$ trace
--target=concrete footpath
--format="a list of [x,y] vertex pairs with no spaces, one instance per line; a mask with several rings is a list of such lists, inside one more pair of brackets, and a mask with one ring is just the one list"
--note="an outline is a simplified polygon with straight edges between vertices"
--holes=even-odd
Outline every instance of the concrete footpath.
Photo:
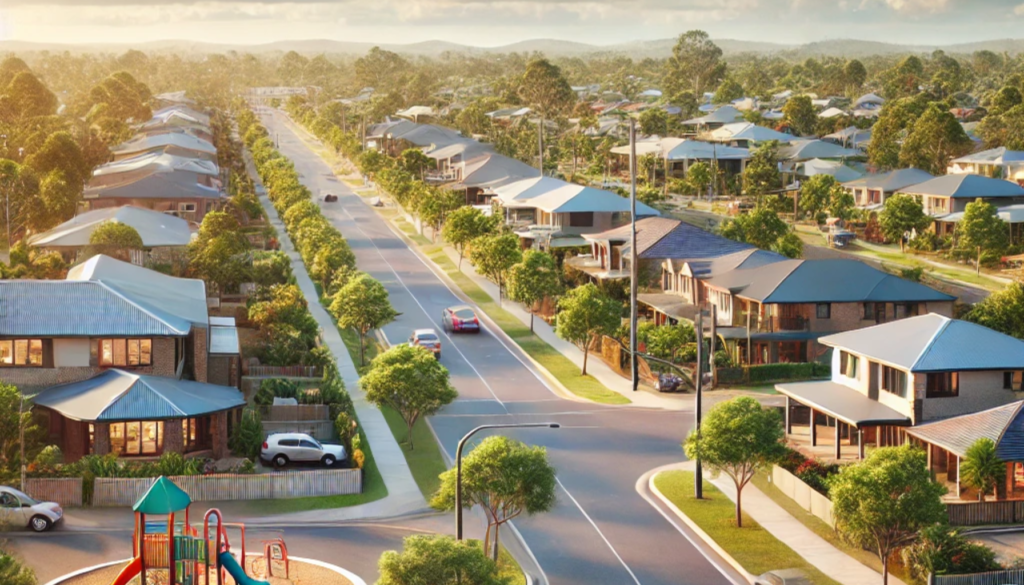
[[250,154],[245,152],[246,167],[255,182],[257,194],[271,224],[278,232],[281,249],[290,258],[293,274],[308,304],[311,313],[320,327],[322,340],[334,356],[341,376],[352,399],[360,425],[372,449],[377,467],[388,490],[388,495],[383,499],[356,506],[262,517],[254,522],[271,524],[288,521],[333,522],[344,520],[393,517],[430,510],[407,465],[403,452],[379,409],[367,401],[359,386],[359,374],[331,317],[320,303],[316,289],[278,214],[268,198]]
[[[767,531],[825,574],[843,585],[878,585],[881,575],[835,547],[805,526],[751,483],[743,489],[743,511]],[[736,493],[732,480],[724,474],[714,480],[706,472],[705,477],[735,503]],[[693,471],[695,467],[692,460],[661,469],[662,471],[679,470]],[[890,585],[906,585],[890,573],[889,578]]]

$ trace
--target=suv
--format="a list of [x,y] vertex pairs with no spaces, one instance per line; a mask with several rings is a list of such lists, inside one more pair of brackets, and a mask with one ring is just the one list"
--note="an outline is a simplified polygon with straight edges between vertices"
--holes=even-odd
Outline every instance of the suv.
[[333,466],[336,462],[345,460],[347,455],[343,445],[324,445],[309,435],[300,433],[276,433],[268,436],[262,445],[260,460],[268,462],[272,462],[275,467],[283,467],[290,462],[320,462],[327,467]]
[[0,490],[0,526],[13,527],[22,527],[27,526],[36,532],[42,532],[48,530],[55,524],[61,521],[63,517],[63,512],[61,507],[58,503],[37,501],[26,494],[14,488],[3,486]]

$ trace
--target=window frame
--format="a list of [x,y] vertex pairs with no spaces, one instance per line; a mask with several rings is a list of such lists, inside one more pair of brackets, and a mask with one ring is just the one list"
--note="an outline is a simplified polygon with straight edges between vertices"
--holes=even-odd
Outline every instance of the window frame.
[[[840,367],[842,375],[848,378],[859,380],[859,358],[861,357],[845,350],[840,350]],[[853,376],[851,376],[847,373],[850,371],[850,364],[852,363]]]
[[[10,362],[5,361],[0,357],[0,368],[43,368],[46,361],[45,352],[46,345],[42,338],[6,338],[0,340],[0,346],[6,346],[8,349],[8,355]],[[38,347],[38,363],[32,363],[33,350],[33,346]],[[24,363],[19,363],[19,344],[25,344],[23,350]],[[0,355],[4,355],[1,351]]]
[[[952,371],[950,372],[934,372],[926,374],[925,393],[925,397],[929,399],[954,398],[959,396],[959,372]],[[933,384],[933,381],[942,380],[942,384]]]
[[[153,338],[98,338],[97,343],[97,362],[100,367],[111,368],[128,368],[149,367],[153,365]],[[131,363],[132,345],[136,346],[137,359],[138,363]],[[110,342],[110,358],[108,361],[104,348],[104,344]],[[124,358],[124,363],[118,363],[118,350]],[[121,348],[115,347],[115,343],[123,344]],[[143,348],[148,344],[148,350]],[[142,360],[145,355],[147,360]]]
[[[880,374],[881,378],[879,385],[880,389],[890,394],[903,398],[907,398],[908,376],[906,372],[895,367],[881,364]],[[898,386],[898,391],[891,388],[891,380],[890,375],[894,375]]]
[[[165,421],[151,420],[133,420],[108,423],[108,440],[109,452],[115,454],[119,457],[153,457],[163,455],[166,433]],[[155,448],[151,451],[145,451],[147,441],[144,436],[147,425],[152,425],[156,435],[152,441]],[[135,441],[137,450],[133,449],[128,433],[129,425],[137,425],[137,437]],[[115,430],[120,430],[122,448],[120,452],[115,449],[116,440],[114,436]],[[95,428],[91,425],[89,431],[91,445],[95,446]]]
[[[831,320],[831,303],[815,303],[815,314],[817,319],[822,320]],[[825,317],[821,316],[822,308],[825,308]]]
[[594,227],[595,216],[595,212],[568,212],[568,227],[577,227],[581,228],[588,227]]

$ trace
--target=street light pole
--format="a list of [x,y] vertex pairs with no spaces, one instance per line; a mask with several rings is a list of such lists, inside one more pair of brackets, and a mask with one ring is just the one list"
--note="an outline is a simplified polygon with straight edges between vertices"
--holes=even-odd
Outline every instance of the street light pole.
[[499,428],[538,428],[542,427],[556,429],[561,427],[559,423],[548,422],[550,423],[519,423],[497,424],[482,425],[475,428],[468,433],[459,441],[456,452],[456,466],[457,470],[456,479],[455,510],[456,508],[456,537],[459,541],[463,540],[463,529],[462,486],[462,455],[463,449],[467,441],[475,434],[481,430]]
[[[703,310],[699,309],[697,315],[695,331],[697,340],[697,358],[695,372],[695,432],[699,444],[700,438],[701,415],[702,405],[702,390],[703,374],[702,369],[704,353],[703,346]],[[703,495],[702,482],[702,466],[699,456],[695,460],[694,485],[696,499],[702,499]]]
[[630,153],[630,199],[631,221],[630,284],[630,329],[631,373],[632,391],[637,392],[639,383],[637,326],[638,322],[637,305],[638,283],[638,256],[637,252],[636,209],[637,190],[636,183],[636,127],[634,118],[630,118],[629,125]]

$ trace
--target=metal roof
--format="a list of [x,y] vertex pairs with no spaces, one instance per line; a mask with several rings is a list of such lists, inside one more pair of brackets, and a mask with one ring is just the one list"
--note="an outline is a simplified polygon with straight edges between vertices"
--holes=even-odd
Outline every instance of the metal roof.
[[556,178],[545,176],[536,176],[492,188],[499,200],[506,205],[514,201],[519,202],[534,198],[569,184],[565,181]]
[[772,263],[786,261],[788,258],[776,253],[751,247],[739,251],[703,259],[683,259],[682,261],[688,267],[690,275],[704,279],[712,277],[739,269],[746,269],[759,267]]
[[955,198],[967,198],[1024,197],[1024,189],[1015,182],[969,173],[940,176],[930,180],[908,187],[899,190],[899,192],[920,195],[928,195]]
[[738,122],[725,125],[712,131],[711,135],[713,139],[725,141],[732,140],[745,140],[753,142],[759,142],[775,140],[785,143],[795,139],[793,135],[782,133],[767,127],[761,126],[748,122]]
[[689,160],[745,160],[751,158],[749,149],[723,146],[712,143],[694,140],[685,140],[668,152],[665,156],[668,161]]
[[495,153],[489,153],[464,162],[462,180],[451,188],[467,188],[471,187],[486,188],[498,187],[527,178],[540,176],[540,171],[518,160]]
[[820,174],[824,174],[832,176],[840,183],[851,181],[863,175],[863,172],[854,169],[839,162],[819,159],[815,158],[801,163],[796,163],[800,168],[800,174],[809,177]]
[[[997,216],[1005,222],[1010,223],[1020,223],[1024,222],[1024,204],[1016,204],[997,208]],[[951,222],[958,222],[962,220],[965,212],[955,212],[945,215],[935,217],[936,221]]]
[[742,118],[742,113],[735,107],[731,105],[725,105],[716,109],[712,112],[705,116],[692,119],[681,122],[685,125],[696,125],[714,123],[729,123],[734,122],[738,119]]
[[688,303],[686,299],[679,295],[664,293],[641,293],[637,295],[637,301],[654,308],[664,314],[673,318],[691,320],[695,319],[698,313],[699,308],[695,305]]
[[[553,190],[545,194],[532,199],[524,205],[552,213],[593,212],[599,213],[630,212],[630,200],[612,192],[590,187],[568,183],[564,186]],[[658,211],[638,201],[636,203],[637,216],[661,215]]]
[[949,318],[932,313],[827,336],[820,339],[822,344],[840,348],[914,372],[931,372],[977,370],[1009,370],[1024,369],[1024,341],[976,324]]
[[907,302],[952,301],[956,298],[920,284],[886,273],[858,260],[846,259],[819,259],[815,260],[786,260],[752,268],[738,270],[707,280],[709,285],[730,291],[742,297],[765,303],[869,302]]
[[153,119],[157,119],[177,115],[183,115],[196,120],[206,125],[210,124],[210,116],[184,104],[172,104],[153,112]]
[[859,150],[846,148],[831,142],[820,140],[805,140],[801,141],[794,141],[791,145],[780,148],[778,157],[782,160],[799,160],[820,159],[862,157],[866,154]]
[[224,197],[223,193],[217,189],[196,182],[196,173],[175,170],[168,172],[151,173],[134,179],[108,186],[87,187],[83,193],[83,199],[217,199]]
[[112,154],[126,154],[143,152],[169,146],[173,146],[202,153],[215,155],[217,152],[215,147],[209,142],[185,133],[168,133],[148,136],[139,136],[112,149]]
[[[754,248],[748,244],[733,241],[690,224],[672,218],[648,217],[637,221],[638,255],[644,259],[661,259],[692,260],[714,258],[740,251]],[[589,240],[605,240],[629,243],[630,235],[630,226],[626,225],[602,233],[584,236]]]
[[211,176],[219,176],[220,170],[216,163],[202,159],[176,155],[160,151],[148,151],[135,156],[107,163],[97,167],[93,171],[93,176],[104,176],[134,171],[150,167],[155,171],[184,170]]
[[884,192],[890,192],[899,190],[931,180],[934,176],[926,171],[914,168],[905,168],[879,174],[867,174],[858,179],[844,183],[844,187],[855,188],[863,187],[882,190]]
[[246,402],[242,394],[235,388],[159,376],[141,375],[118,369],[110,369],[90,379],[51,387],[41,392],[32,399],[35,404],[57,411],[67,418],[82,421],[121,421],[177,419],[211,414],[244,406]]
[[885,103],[885,99],[873,93],[869,93],[862,96],[855,101],[853,105],[854,108],[859,108],[866,104],[874,104],[881,105]]
[[959,158],[953,159],[951,163],[978,164],[992,164],[999,165],[1014,162],[1024,162],[1024,151],[1020,151],[1010,150],[1005,147],[999,147],[969,154]]
[[781,393],[803,404],[854,426],[872,426],[881,424],[899,426],[907,426],[911,424],[910,418],[850,387],[828,380],[794,383],[778,384],[774,387]]
[[472,141],[472,139],[463,136],[453,130],[441,126],[429,125],[415,125],[411,127],[403,126],[385,130],[385,134],[390,134],[392,139],[401,139],[420,147],[442,148],[456,143]]
[[985,438],[992,440],[996,445],[997,456],[1004,461],[1024,461],[1024,405],[1024,401],[1019,401],[983,411],[949,418],[919,425],[907,430],[908,434],[931,444],[936,445],[960,457],[966,456],[966,452],[977,440]]
[[130,226],[136,230],[142,238],[143,246],[148,248],[159,247],[186,246],[192,239],[188,221],[160,212],[132,206],[121,206],[94,210],[83,213],[45,232],[31,236],[27,241],[29,245],[40,247],[86,247],[94,230],[108,222],[115,222]]
[[456,156],[462,155],[463,159],[485,153],[491,153],[495,151],[491,145],[473,141],[466,141],[453,144],[432,150],[427,154],[430,159],[441,160],[452,158]]

